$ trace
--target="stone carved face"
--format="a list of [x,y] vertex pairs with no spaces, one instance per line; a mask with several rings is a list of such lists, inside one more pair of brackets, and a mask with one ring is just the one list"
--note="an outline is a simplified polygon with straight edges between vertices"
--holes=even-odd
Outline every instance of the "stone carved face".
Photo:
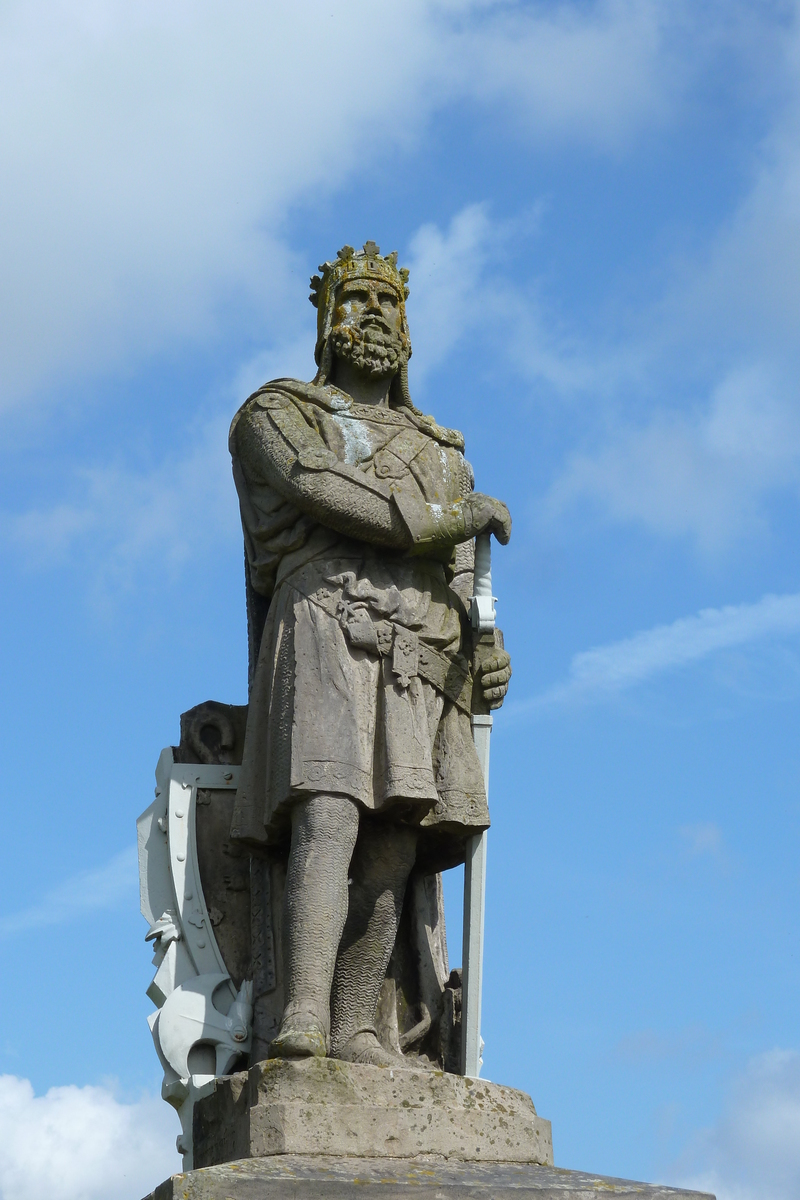
[[390,284],[374,279],[354,279],[343,283],[337,295],[334,310],[334,322],[331,332],[332,349],[337,358],[348,360],[356,367],[376,378],[393,374],[409,360],[410,342],[403,328],[403,314],[398,294]]

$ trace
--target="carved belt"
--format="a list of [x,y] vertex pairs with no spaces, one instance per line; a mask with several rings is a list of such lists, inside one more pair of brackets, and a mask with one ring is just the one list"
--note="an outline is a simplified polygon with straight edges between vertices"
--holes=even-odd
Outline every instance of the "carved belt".
[[375,655],[392,659],[392,669],[400,687],[408,688],[411,678],[418,676],[431,684],[462,711],[469,714],[471,710],[473,680],[469,664],[461,657],[453,659],[427,643],[415,632],[387,619],[372,620],[363,604],[354,605],[337,595],[319,593],[312,597],[290,584],[296,592],[338,621],[351,645]]

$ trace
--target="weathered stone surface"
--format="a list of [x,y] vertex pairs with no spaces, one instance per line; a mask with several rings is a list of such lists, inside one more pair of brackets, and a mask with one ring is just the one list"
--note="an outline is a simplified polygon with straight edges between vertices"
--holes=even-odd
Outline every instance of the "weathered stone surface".
[[412,1158],[424,1153],[462,1160],[552,1163],[551,1123],[537,1116],[531,1098],[519,1090],[438,1071],[412,1070],[351,1064],[331,1059],[311,1058],[300,1060],[272,1060],[218,1082],[213,1093],[196,1104],[194,1122],[195,1166],[212,1165],[238,1158],[294,1154],[320,1154],[364,1157]]
[[[411,346],[406,314],[407,273],[369,241],[360,252],[347,246],[312,279],[312,300],[318,310],[317,374],[311,383],[282,378],[259,388],[240,409],[231,425],[230,447],[244,530],[251,671],[241,775],[227,841],[288,851],[281,975],[285,1001],[278,1031],[262,1016],[257,985],[254,1052],[292,1058],[323,1051],[342,1060],[391,1066],[398,1046],[439,1057],[450,1037],[443,1018],[447,968],[443,920],[430,921],[429,904],[416,879],[465,861],[467,845],[490,824],[483,765],[473,740],[470,720],[502,705],[510,681],[510,659],[494,626],[489,567],[475,575],[474,540],[509,542],[512,520],[503,502],[476,491],[462,435],[421,414],[411,403],[407,369]],[[376,1013],[409,893],[417,927],[428,924],[428,945],[414,949],[416,985],[395,987],[398,1014],[382,1040]],[[233,718],[224,737],[218,714],[206,705],[189,726],[199,755],[235,742]],[[463,603],[473,590],[481,618],[470,621]],[[224,894],[220,932],[232,902]],[[470,1040],[478,1058],[479,1031]]]
[[[407,368],[411,346],[405,306],[408,272],[370,240],[358,252],[348,245],[312,279],[312,300],[318,311],[315,379],[308,383],[283,377],[254,391],[232,420],[229,444],[244,533],[249,654],[247,705],[206,701],[182,714],[180,743],[159,759],[156,799],[140,820],[142,903],[159,970],[148,993],[160,1010],[149,1022],[165,1072],[164,1095],[182,1114],[184,1167],[192,1164],[192,1101],[214,1076],[261,1060],[323,1054],[346,1062],[400,1069],[431,1063],[477,1077],[480,1073],[480,974],[483,874],[468,871],[463,996],[453,984],[447,954],[440,872],[474,857],[488,824],[488,713],[503,704],[511,674],[510,660],[495,624],[488,543],[508,543],[512,521],[504,503],[476,490],[462,435],[420,412],[411,401]],[[240,992],[247,997],[246,1035],[222,1062],[216,1036]],[[162,1031],[179,1023],[177,1067],[165,1050]],[[282,1144],[288,1110],[264,1145]]]
[[714,1200],[706,1194],[575,1172],[542,1165],[453,1163],[440,1158],[406,1160],[333,1159],[323,1156],[314,1157],[282,1156],[258,1160],[245,1160],[177,1175],[164,1183],[146,1200],[349,1200],[356,1195],[362,1200],[407,1200],[412,1196],[421,1200],[525,1200],[609,1200]]

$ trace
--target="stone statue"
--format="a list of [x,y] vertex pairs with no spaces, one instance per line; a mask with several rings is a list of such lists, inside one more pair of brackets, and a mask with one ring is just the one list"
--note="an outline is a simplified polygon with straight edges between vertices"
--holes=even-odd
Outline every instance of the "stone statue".
[[474,873],[489,818],[483,772],[471,732],[490,728],[489,710],[503,704],[511,666],[495,625],[487,560],[490,534],[507,544],[512,523],[503,503],[475,491],[461,436],[421,414],[410,402],[408,380],[407,273],[370,241],[358,252],[347,246],[312,279],[312,301],[318,309],[317,375],[311,384],[279,378],[248,398],[232,422],[230,444],[245,537],[250,664],[248,705],[207,701],[182,714],[180,744],[161,751],[154,799],[138,820],[141,902],[157,969],[147,992],[157,1009],[147,1018],[164,1072],[162,1096],[179,1114],[183,1172],[160,1185],[147,1200],[288,1194],[309,1200],[335,1195],[394,1196],[411,1184],[426,1195],[507,1194],[585,1196],[597,1189],[655,1200],[714,1200],[710,1197],[554,1170],[551,1128],[524,1092],[478,1078],[473,953],[467,946],[465,984],[447,964],[440,872],[466,859]]
[[317,373],[312,383],[280,378],[256,391],[234,417],[229,440],[245,538],[250,650],[250,691],[240,779],[233,807],[231,838],[252,850],[290,842],[282,916],[284,1009],[269,1057],[329,1056],[349,1062],[386,1065],[398,1062],[376,1036],[376,1008],[396,937],[409,875],[416,862],[436,871],[463,860],[465,840],[490,824],[484,786],[470,731],[470,711],[502,705],[512,670],[500,636],[476,655],[464,607],[471,588],[473,538],[488,531],[506,545],[512,524],[505,504],[475,490],[461,434],[420,413],[410,401],[407,371],[411,348],[405,308],[408,272],[368,241],[361,252],[347,246],[311,280],[311,300],[318,310]]

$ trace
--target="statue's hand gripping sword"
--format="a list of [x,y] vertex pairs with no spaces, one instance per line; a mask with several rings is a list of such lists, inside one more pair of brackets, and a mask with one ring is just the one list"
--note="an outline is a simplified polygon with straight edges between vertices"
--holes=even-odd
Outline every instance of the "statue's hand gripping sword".
[[[487,833],[483,832],[470,838],[466,846],[464,892],[461,1075],[478,1078],[481,1069],[483,1044],[480,1033],[485,900]],[[495,598],[492,594],[491,567],[491,536],[488,532],[478,536],[475,541],[474,592],[470,602],[470,615],[476,645],[495,646]],[[482,769],[487,799],[489,791],[489,758],[492,717],[476,680],[471,717],[472,735]]]

